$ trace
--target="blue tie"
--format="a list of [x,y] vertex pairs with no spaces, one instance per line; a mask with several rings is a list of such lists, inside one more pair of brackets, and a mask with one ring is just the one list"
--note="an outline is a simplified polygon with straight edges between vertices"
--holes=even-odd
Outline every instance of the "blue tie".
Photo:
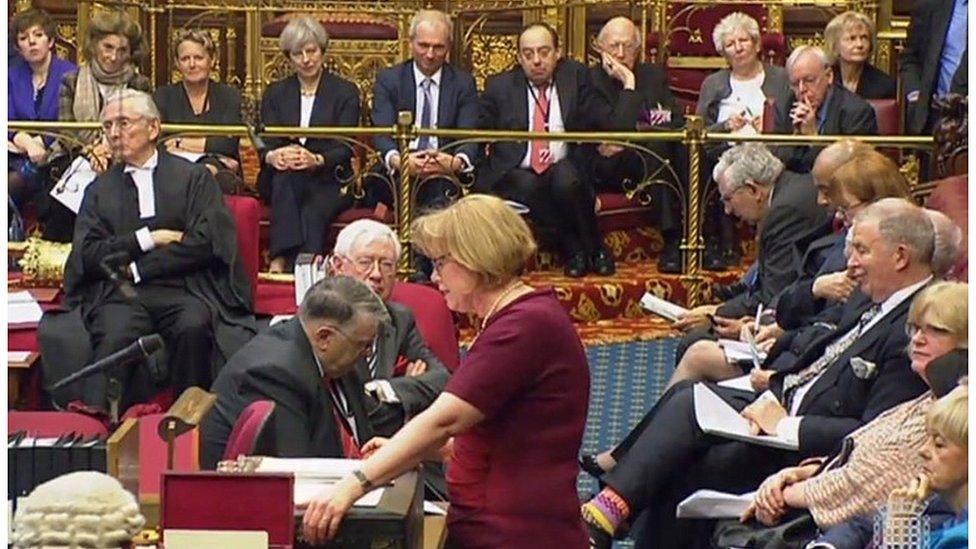
[[[431,126],[431,102],[430,87],[433,81],[429,78],[426,78],[422,81],[421,86],[423,93],[423,104],[420,121],[420,128],[429,129]],[[418,150],[425,150],[429,148],[430,142],[430,136],[424,135],[419,138],[418,145]]]

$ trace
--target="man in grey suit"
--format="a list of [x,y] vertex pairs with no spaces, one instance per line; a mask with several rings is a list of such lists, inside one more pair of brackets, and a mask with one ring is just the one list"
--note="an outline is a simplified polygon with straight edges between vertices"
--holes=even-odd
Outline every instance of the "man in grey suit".
[[356,363],[356,371],[365,389],[365,404],[371,426],[377,435],[390,437],[401,427],[406,419],[419,413],[428,407],[442,391],[449,377],[449,371],[427,346],[418,330],[413,313],[402,305],[388,301],[396,280],[396,268],[401,251],[401,246],[395,234],[387,225],[371,220],[363,219],[351,223],[339,233],[330,266],[334,274],[350,276],[365,283],[384,300],[391,321],[381,323],[370,354]]

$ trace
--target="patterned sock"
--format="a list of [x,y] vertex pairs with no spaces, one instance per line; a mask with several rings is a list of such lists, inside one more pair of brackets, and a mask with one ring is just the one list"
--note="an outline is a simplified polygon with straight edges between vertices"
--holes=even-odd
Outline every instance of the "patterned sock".
[[582,513],[584,520],[601,528],[612,536],[619,525],[630,516],[630,508],[626,501],[611,488],[605,487],[598,495],[582,506]]

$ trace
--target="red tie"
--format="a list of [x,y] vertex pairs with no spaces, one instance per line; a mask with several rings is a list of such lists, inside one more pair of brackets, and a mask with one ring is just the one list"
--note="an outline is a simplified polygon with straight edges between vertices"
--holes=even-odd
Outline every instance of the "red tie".
[[[538,86],[538,94],[535,98],[535,105],[532,128],[532,132],[548,132],[547,126],[549,110],[549,98],[547,94],[548,84],[543,84]],[[549,150],[549,140],[533,140],[531,143],[531,166],[534,172],[541,175],[549,168],[551,160]]]
[[351,426],[347,420],[340,403],[339,388],[333,380],[330,379],[326,381],[333,406],[333,411],[334,417],[340,436],[343,452],[343,456],[348,459],[362,459],[360,448],[352,432]]

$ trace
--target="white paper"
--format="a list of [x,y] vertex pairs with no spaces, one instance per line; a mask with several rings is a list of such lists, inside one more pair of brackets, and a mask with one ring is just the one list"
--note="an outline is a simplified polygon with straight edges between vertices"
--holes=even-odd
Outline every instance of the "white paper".
[[[361,460],[323,458],[285,458],[263,457],[255,472],[292,473],[295,477],[294,500],[296,507],[305,507],[312,497],[323,490],[327,490],[352,472],[361,468],[362,464]],[[353,504],[358,507],[375,507],[379,502],[385,488],[376,488],[365,495]],[[296,513],[301,514],[305,510],[296,508]]]
[[641,299],[641,304],[643,308],[664,318],[673,322],[685,314],[688,310],[678,305],[658,297],[647,291]]
[[447,510],[440,505],[434,502],[428,501],[423,501],[423,510],[425,514],[434,515],[447,516]]
[[693,389],[696,420],[699,426],[704,432],[737,440],[778,448],[790,450],[798,450],[798,445],[778,437],[769,435],[754,435],[750,433],[749,422],[703,383],[696,383]]
[[8,324],[34,323],[39,322],[43,314],[41,307],[29,292],[24,291],[13,293],[8,295]]
[[752,492],[740,495],[731,494],[712,490],[702,489],[693,493],[678,504],[676,511],[676,518],[709,518],[714,519],[739,518],[746,509],[755,498],[756,492]]
[[30,355],[30,351],[8,351],[8,363],[15,362],[26,362]]
[[197,153],[185,151],[178,151],[170,150],[169,152],[174,155],[185,159],[192,163],[194,163],[204,156],[204,153]]
[[237,549],[267,549],[269,542],[267,531],[199,530],[165,529],[163,533],[166,549],[224,549],[228,547],[233,547]]
[[750,375],[746,374],[746,375],[736,377],[719,382],[718,385],[729,388],[753,392],[755,392],[750,379]]
[[50,195],[72,211],[77,214],[80,209],[86,188],[95,180],[98,174],[92,168],[85,156],[79,156],[73,161],[57,184],[52,188]]
[[750,362],[755,366],[757,361],[761,364],[766,359],[766,354],[754,346],[749,343],[731,339],[720,338],[718,341],[719,346],[723,349],[728,360],[737,362],[741,361]]
[[273,326],[281,322],[288,321],[295,316],[291,314],[286,314],[284,315],[274,315],[270,321],[269,326]]
[[[301,513],[304,513],[304,509],[312,498],[321,492],[330,493],[332,488],[335,486],[335,482],[326,482],[314,481],[306,479],[301,480],[296,476],[294,491],[294,504],[298,507],[302,508]],[[385,488],[377,488],[367,493],[355,502],[353,506],[360,507],[377,507],[384,492]]]

